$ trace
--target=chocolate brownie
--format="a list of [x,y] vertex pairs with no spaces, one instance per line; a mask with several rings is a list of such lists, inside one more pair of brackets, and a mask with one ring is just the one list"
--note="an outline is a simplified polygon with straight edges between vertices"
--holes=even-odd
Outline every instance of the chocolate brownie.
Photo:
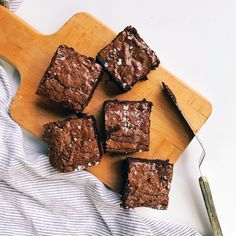
[[62,172],[70,172],[76,170],[84,169],[84,168],[99,164],[102,156],[96,126],[96,122],[94,116],[88,116],[84,115],[84,116],[77,118],[70,118],[65,120],[49,123],[44,125],[44,139],[48,144],[49,156],[49,160],[53,167]]
[[80,54],[73,49],[64,45],[60,45],[54,55],[50,64],[42,79],[36,92],[37,95],[45,96],[46,97],[53,101],[58,102],[69,108],[74,110],[77,112],[82,112],[87,105],[91,98],[101,78],[102,72],[102,67],[91,58],[85,56]]
[[118,84],[122,91],[127,91],[132,88],[135,83],[140,80],[145,80],[147,79],[146,75],[152,70],[159,66],[160,62],[156,55],[143,40],[139,35],[134,27],[128,26],[121,32],[117,36],[113,41],[100,51],[97,55],[97,61],[101,63],[110,76],[112,80]]
[[109,152],[130,153],[139,151],[140,152],[149,150],[150,134],[150,116],[152,105],[152,103],[145,100],[139,101],[129,101],[109,100],[104,102],[105,138],[105,150]]
[[124,208],[145,207],[149,207],[159,209],[167,209],[169,198],[170,185],[172,180],[173,170],[173,165],[168,162],[170,161],[156,160],[148,160],[133,158],[127,158],[126,163],[127,172],[124,189],[122,197],[122,205]]

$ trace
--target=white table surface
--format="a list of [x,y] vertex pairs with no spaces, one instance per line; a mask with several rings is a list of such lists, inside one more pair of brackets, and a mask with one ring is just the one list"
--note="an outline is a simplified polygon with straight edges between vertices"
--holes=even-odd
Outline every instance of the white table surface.
[[[76,12],[88,12],[94,15],[117,32],[121,31],[125,26],[132,24],[137,28],[141,35],[154,50],[161,60],[162,65],[202,94],[213,103],[213,113],[199,133],[207,152],[207,156],[202,167],[202,172],[208,177],[224,235],[229,236],[236,234],[234,211],[236,210],[235,205],[236,153],[236,140],[235,136],[236,128],[236,110],[235,106],[236,96],[235,88],[236,52],[236,5],[235,1],[211,0],[201,0],[197,1],[191,0],[168,1],[154,0],[145,1],[125,0],[120,1],[102,0],[98,1],[92,0],[83,1],[79,0],[25,0],[17,12],[19,16],[43,33],[49,34],[54,32]],[[167,211],[161,211],[141,208],[137,210],[139,214],[158,219],[193,227],[204,235],[212,235],[208,219],[198,183],[199,172],[197,163],[200,153],[200,148],[194,140],[176,163],[170,198],[170,203]],[[45,152],[45,145],[24,131],[24,145],[28,148]],[[18,75],[13,68],[5,63],[13,85],[16,90],[18,83]]]

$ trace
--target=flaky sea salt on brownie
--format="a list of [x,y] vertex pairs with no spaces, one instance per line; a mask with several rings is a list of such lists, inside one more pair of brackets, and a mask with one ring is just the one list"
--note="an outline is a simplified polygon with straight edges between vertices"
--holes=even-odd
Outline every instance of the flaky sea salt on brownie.
[[79,170],[99,164],[102,156],[99,140],[96,127],[96,122],[94,116],[88,116],[84,115],[83,117],[75,118],[70,118],[65,120],[54,122],[49,123],[44,125],[44,139],[48,144],[49,156],[49,160],[53,167],[62,172],[70,172],[75,170]]
[[168,204],[169,200],[169,195],[170,187],[172,179],[173,171],[173,165],[168,162],[170,161],[156,160],[148,160],[133,158],[128,158],[126,161],[126,177],[125,184],[122,197],[122,205],[124,208],[147,207],[158,209],[167,209]]
[[135,83],[140,80],[145,79],[147,74],[152,70],[159,66],[160,62],[156,55],[143,40],[139,35],[134,27],[128,26],[121,32],[117,36],[113,41],[100,51],[97,55],[97,59],[103,66],[110,76],[111,79],[118,84],[122,91],[126,91],[132,88]]
[[152,105],[152,103],[145,100],[139,101],[129,101],[109,100],[104,102],[104,106],[105,134],[106,138],[105,143],[105,150],[108,152],[112,152],[127,153],[147,151],[149,150],[150,134],[150,116]]
[[82,112],[87,105],[91,98],[101,78],[102,72],[102,67],[91,58],[80,54],[73,49],[64,45],[59,46],[52,59],[50,64],[41,81],[36,92],[37,95],[43,96],[53,101],[63,104],[64,106],[74,110],[78,112]]

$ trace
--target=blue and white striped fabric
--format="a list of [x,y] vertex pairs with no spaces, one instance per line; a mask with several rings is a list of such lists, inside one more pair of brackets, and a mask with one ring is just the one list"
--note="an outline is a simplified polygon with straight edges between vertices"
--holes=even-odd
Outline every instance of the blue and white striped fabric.
[[12,11],[16,11],[18,7],[19,7],[23,0],[0,0],[0,4],[1,4],[6,7],[10,7],[8,8]]
[[[12,94],[11,87],[4,69],[0,66],[0,235],[8,236],[47,235],[65,236],[68,235],[135,235],[171,235],[169,236],[185,235],[198,236],[199,234],[193,230],[186,227],[148,219],[141,217],[133,210],[120,209],[120,196],[107,188],[95,177],[91,174],[85,171],[65,174],[59,173],[50,166],[47,156],[23,148],[23,138],[21,129],[11,118],[9,114],[9,108],[12,98]],[[18,5],[14,5],[15,10]]]

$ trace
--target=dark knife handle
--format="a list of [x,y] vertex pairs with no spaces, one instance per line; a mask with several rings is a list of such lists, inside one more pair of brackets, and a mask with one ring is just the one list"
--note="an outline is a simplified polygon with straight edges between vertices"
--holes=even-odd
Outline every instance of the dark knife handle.
[[207,211],[208,215],[212,228],[214,235],[215,236],[223,236],[223,235],[218,218],[214,204],[213,199],[210,188],[208,180],[205,176],[201,176],[199,179],[199,182],[202,193]]

